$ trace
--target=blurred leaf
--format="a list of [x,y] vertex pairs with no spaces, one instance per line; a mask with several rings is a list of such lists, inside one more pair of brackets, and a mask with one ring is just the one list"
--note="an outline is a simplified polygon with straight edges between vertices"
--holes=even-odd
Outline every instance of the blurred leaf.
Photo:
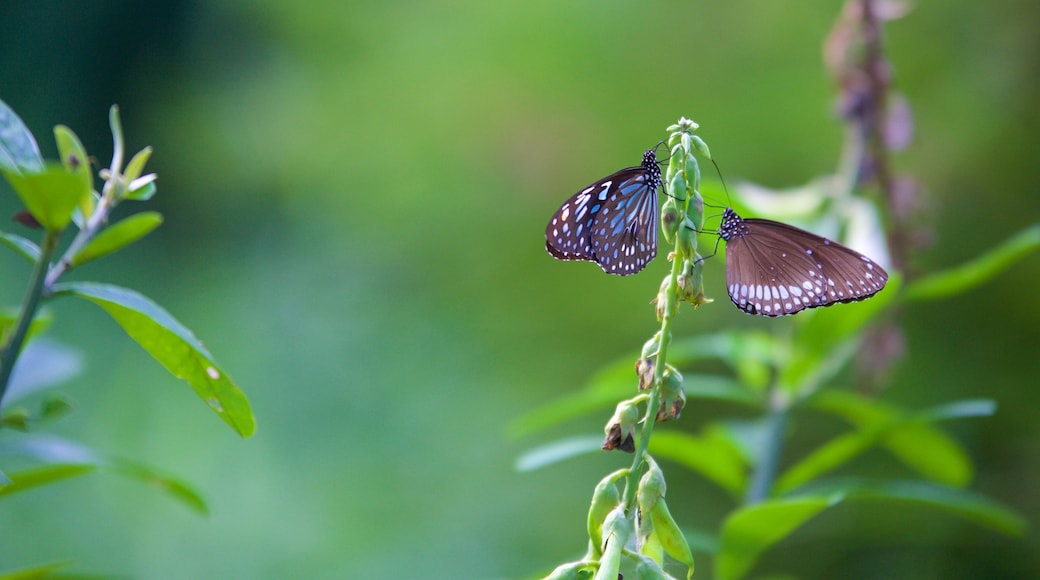
[[255,430],[255,420],[246,395],[213,360],[210,354],[186,327],[182,325],[163,309],[139,293],[118,286],[85,282],[74,282],[55,286],[54,295],[68,294],[96,303],[108,312],[132,338],[154,357],[174,376],[186,380],[206,404],[243,437],[251,436]]
[[1016,234],[997,247],[972,261],[961,266],[920,279],[909,285],[903,296],[907,301],[938,299],[965,292],[989,280],[1040,246],[1040,224],[1036,224]]
[[764,551],[787,536],[821,511],[841,501],[843,495],[836,493],[826,497],[802,497],[771,500],[739,508],[727,517],[722,526],[720,549],[715,561],[715,578],[733,580],[744,577],[751,569]]
[[833,438],[816,449],[787,469],[779,476],[774,484],[773,493],[783,494],[843,465],[872,447],[876,446],[888,429],[886,425],[847,433]]
[[0,170],[7,172],[37,172],[41,170],[44,164],[35,139],[22,121],[7,104],[0,100]]
[[52,232],[60,232],[68,226],[82,198],[91,194],[86,184],[78,174],[68,172],[61,164],[47,164],[38,172],[28,173],[4,172],[5,176],[29,212],[43,227]]
[[[760,391],[766,386],[771,375],[771,369],[780,366],[780,361],[784,361],[784,355],[776,338],[768,333],[747,330],[739,332],[722,332],[675,340],[669,348],[668,354],[669,362],[680,368],[696,361],[711,358],[720,360],[728,364],[737,374],[743,388],[752,387]],[[753,396],[755,391],[749,391]]]
[[898,409],[890,405],[846,391],[829,390],[817,394],[811,401],[812,407],[820,411],[836,415],[848,421],[862,430],[884,429],[883,436],[876,440],[907,466],[930,480],[952,486],[962,486],[970,482],[973,472],[972,463],[966,451],[944,432],[929,423],[934,421],[991,415],[996,407],[991,401],[973,400],[950,403],[920,412],[912,413]]
[[180,501],[204,516],[209,514],[208,507],[199,493],[183,481],[168,475],[163,474],[147,465],[123,459],[112,459],[108,466],[107,470],[139,480],[152,486]]
[[151,199],[155,194],[157,190],[156,186],[154,182],[150,182],[140,187],[127,192],[126,199],[138,201],[146,201]]
[[126,167],[124,171],[124,177],[128,182],[132,182],[137,179],[142,175],[145,166],[150,158],[152,151],[152,147],[146,147],[135,154]]
[[54,577],[52,573],[71,565],[71,562],[57,562],[9,572],[0,573],[0,580],[34,580]]
[[802,491],[798,492],[789,497],[804,497],[843,494],[847,500],[884,500],[907,501],[937,508],[1007,535],[1021,536],[1029,525],[1024,518],[1010,509],[986,497],[967,490],[953,488],[920,481],[876,480],[849,478],[817,483]]
[[[176,478],[162,473],[151,466],[134,461],[109,456],[80,443],[57,436],[43,433],[35,433],[5,442],[0,446],[0,455],[17,455],[62,468],[57,471],[58,479],[62,479],[63,469],[72,467],[84,471],[104,471],[136,479],[153,486],[201,514],[208,515],[208,509],[200,494],[187,484]],[[80,474],[76,472],[66,477]],[[18,483],[16,474],[14,483]]]
[[54,464],[90,464],[98,466],[106,462],[102,455],[89,447],[78,442],[54,435],[45,433],[32,433],[25,436],[7,440],[0,444],[0,455],[25,457],[41,463]]
[[91,464],[54,464],[16,472],[6,473],[12,482],[0,488],[0,496],[8,495],[96,471],[98,466]]
[[71,265],[78,266],[116,251],[142,238],[160,225],[163,221],[162,215],[157,212],[146,211],[132,215],[102,230],[97,236],[72,258]]
[[695,530],[687,529],[683,532],[692,551],[709,554],[716,554],[719,549],[719,539],[717,535],[703,530]]
[[700,437],[685,433],[672,431],[656,431],[648,444],[652,457],[669,459],[687,467],[717,484],[736,498],[741,497],[746,485],[746,465],[741,454],[734,446],[730,440],[716,431]]
[[515,470],[522,472],[533,471],[581,455],[587,454],[601,450],[603,438],[592,436],[581,436],[557,440],[530,450],[519,457],[515,464]]
[[0,232],[0,242],[12,249],[31,263],[34,264],[39,260],[41,250],[37,244],[21,236],[15,234]]
[[57,125],[54,130],[54,134],[62,165],[68,171],[78,174],[86,186],[87,195],[83,195],[80,200],[79,209],[84,218],[90,217],[94,209],[93,184],[93,177],[88,155],[80,140],[71,129],[63,125]]
[[[82,372],[83,366],[83,358],[80,351],[46,338],[39,338],[28,343],[21,352],[12,372],[8,392],[3,401],[3,405],[68,380]],[[50,319],[40,320],[40,324],[46,324]]]
[[803,394],[830,379],[842,369],[855,351],[861,330],[890,305],[899,293],[902,278],[897,274],[892,274],[885,289],[867,300],[838,305],[834,308],[811,311],[811,315],[798,318],[793,342],[792,353],[787,362],[780,370],[780,383],[789,389]]

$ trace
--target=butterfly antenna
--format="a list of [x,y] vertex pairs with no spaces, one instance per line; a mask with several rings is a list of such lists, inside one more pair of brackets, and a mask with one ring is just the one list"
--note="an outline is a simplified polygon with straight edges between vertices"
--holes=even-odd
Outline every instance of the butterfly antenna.
[[[720,168],[717,162],[712,158],[711,161],[716,170],[717,174],[719,177],[725,193],[727,197],[727,205],[732,208],[732,201],[729,194],[728,189]],[[718,206],[706,204],[710,207],[714,207],[718,208]]]

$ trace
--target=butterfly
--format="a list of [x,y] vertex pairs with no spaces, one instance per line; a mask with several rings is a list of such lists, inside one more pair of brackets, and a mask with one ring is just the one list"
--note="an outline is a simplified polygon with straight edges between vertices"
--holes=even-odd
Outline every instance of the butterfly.
[[728,294],[733,303],[746,313],[768,316],[792,315],[805,309],[867,299],[883,289],[888,279],[888,273],[871,259],[841,244],[787,224],[764,219],[743,219],[732,210],[726,208],[719,229],[719,236],[726,241],[726,278]]
[[553,215],[546,228],[546,249],[555,258],[561,260],[578,260],[596,262],[606,273],[623,276],[637,273],[656,257],[657,249],[657,193],[662,184],[661,171],[656,158],[656,148],[645,152],[640,166],[623,169],[595,182],[568,199]]

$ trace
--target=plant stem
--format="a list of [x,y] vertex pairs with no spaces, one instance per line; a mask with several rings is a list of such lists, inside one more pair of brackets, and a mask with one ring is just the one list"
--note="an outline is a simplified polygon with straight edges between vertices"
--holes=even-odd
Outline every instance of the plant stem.
[[112,197],[109,193],[110,189],[109,185],[112,180],[110,179],[103,188],[104,193],[94,211],[86,221],[81,229],[58,262],[47,274],[44,284],[45,291],[49,292],[51,287],[57,282],[61,275],[65,273],[71,265],[71,261],[87,243],[93,239],[103,226],[115,204],[112,201]]
[[12,372],[28,333],[31,323],[35,316],[43,296],[50,260],[57,248],[59,233],[47,231],[44,238],[41,252],[33,271],[27,293],[22,305],[14,330],[0,351],[0,403],[6,392]]
[[654,381],[650,391],[643,423],[642,433],[637,443],[632,466],[629,472],[623,497],[626,513],[630,513],[635,504],[637,484],[641,474],[640,469],[644,461],[660,404],[660,390],[666,363],[667,350],[671,340],[671,317],[676,312],[679,290],[677,279],[682,268],[682,261],[677,248],[672,264],[672,269],[666,294],[666,302],[663,312],[659,344],[655,360]]

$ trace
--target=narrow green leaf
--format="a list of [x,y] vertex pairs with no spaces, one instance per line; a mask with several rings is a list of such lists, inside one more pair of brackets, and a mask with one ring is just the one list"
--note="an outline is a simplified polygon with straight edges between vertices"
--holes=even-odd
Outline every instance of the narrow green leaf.
[[594,452],[601,451],[603,438],[592,436],[581,436],[557,440],[530,450],[519,457],[515,464],[515,470],[522,472],[533,471],[578,456]]
[[843,465],[878,444],[887,430],[883,426],[844,434],[833,438],[784,471],[774,484],[773,493],[782,494],[801,486]]
[[989,280],[1040,246],[1040,224],[1036,224],[1010,237],[1000,245],[972,261],[957,267],[921,279],[909,285],[903,296],[907,301],[938,299],[965,292]]
[[208,515],[209,511],[205,501],[199,493],[182,480],[161,473],[150,466],[124,459],[114,460],[107,466],[107,470],[139,480],[154,487],[178,500],[203,515]]
[[671,431],[656,431],[649,444],[649,450],[652,456],[672,460],[702,475],[728,492],[733,498],[739,498],[743,493],[747,483],[746,466],[741,453],[733,444],[718,431],[710,432],[703,436],[697,436],[686,433]]
[[188,382],[202,400],[230,426],[243,437],[251,436],[255,430],[255,420],[248,400],[243,392],[213,360],[209,353],[190,331],[159,306],[139,293],[118,286],[85,282],[74,282],[55,286],[55,295],[73,295],[98,304],[111,315],[130,336],[166,368],[171,374]]
[[132,215],[104,229],[86,246],[72,258],[71,265],[76,266],[104,256],[116,251],[142,238],[160,225],[163,221],[162,215],[157,212],[148,211]]
[[71,221],[73,213],[84,195],[91,195],[86,184],[78,174],[68,172],[59,164],[47,164],[40,172],[30,173],[26,172],[20,173],[5,171],[5,176],[31,215],[46,229],[53,232],[59,232],[65,229]]
[[836,493],[844,494],[847,500],[882,500],[911,502],[937,508],[1009,536],[1021,536],[1029,525],[1022,516],[992,499],[964,489],[957,489],[921,481],[879,480],[848,478],[818,483],[791,496],[799,498],[832,495]]
[[53,464],[17,472],[7,472],[10,483],[0,487],[0,496],[8,495],[63,480],[93,472],[97,470],[97,466],[92,464]]
[[763,552],[793,532],[807,521],[825,509],[841,501],[842,497],[840,493],[825,497],[803,497],[771,500],[743,507],[732,512],[723,523],[720,549],[715,562],[715,577],[720,579],[735,580],[745,577]]
[[15,234],[0,232],[0,242],[7,246],[27,260],[34,265],[39,259],[41,250],[37,244],[21,236]]
[[155,487],[203,515],[208,514],[208,509],[200,494],[182,480],[163,473],[151,466],[137,462],[107,455],[80,443],[53,435],[38,433],[30,433],[0,446],[0,455],[16,455],[59,468],[59,475],[70,469],[90,471],[101,471],[135,479]]
[[53,573],[64,568],[71,566],[73,562],[57,562],[8,572],[0,573],[0,580],[41,580],[47,578],[54,578]]
[[937,427],[929,423],[935,421],[987,415],[995,408],[986,400],[963,401],[940,406],[922,412],[912,413],[882,402],[846,391],[828,390],[817,394],[809,403],[815,409],[841,417],[864,431],[876,432],[879,437],[874,439],[907,466],[932,481],[958,487],[967,485],[973,477],[973,469],[970,457],[962,446]]
[[0,100],[0,170],[13,173],[26,172],[38,172],[43,168],[44,163],[35,139],[31,133],[18,116],[7,104]]
[[146,147],[135,154],[127,165],[123,175],[128,182],[132,182],[142,175],[144,168],[152,153],[152,147]]

